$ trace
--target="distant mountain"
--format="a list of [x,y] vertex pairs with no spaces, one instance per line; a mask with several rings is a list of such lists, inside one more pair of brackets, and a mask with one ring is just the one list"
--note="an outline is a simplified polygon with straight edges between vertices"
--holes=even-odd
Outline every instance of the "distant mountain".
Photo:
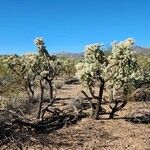
[[137,53],[148,54],[150,54],[150,48],[146,48],[139,46],[135,46],[134,49]]
[[[77,53],[67,52],[61,52],[54,54],[59,57],[64,57],[75,58],[79,58],[83,57],[84,53],[82,52]],[[138,53],[140,54],[141,53],[145,55],[148,55],[146,54],[150,55],[150,48],[147,48],[139,46],[134,46],[134,50]],[[109,49],[108,49],[105,51],[107,55],[108,54],[111,52],[111,48]]]
[[79,58],[83,57],[84,53],[78,53],[64,52],[61,52],[54,54],[59,57],[66,57],[75,58]]

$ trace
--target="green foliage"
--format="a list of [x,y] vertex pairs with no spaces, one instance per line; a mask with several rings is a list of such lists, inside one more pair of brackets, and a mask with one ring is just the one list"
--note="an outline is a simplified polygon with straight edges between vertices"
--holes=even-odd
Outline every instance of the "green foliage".
[[145,81],[147,81],[145,82],[150,81],[150,56],[146,56],[141,54],[142,55],[137,55],[138,62],[140,70],[140,80],[143,80],[143,83]]
[[8,70],[3,61],[5,58],[6,60],[8,56],[6,57],[0,57],[0,87],[1,91],[0,89],[0,94],[8,96],[13,95],[13,93],[17,93],[21,91],[20,84],[21,86],[21,79],[17,76],[13,74],[11,74],[10,70]]

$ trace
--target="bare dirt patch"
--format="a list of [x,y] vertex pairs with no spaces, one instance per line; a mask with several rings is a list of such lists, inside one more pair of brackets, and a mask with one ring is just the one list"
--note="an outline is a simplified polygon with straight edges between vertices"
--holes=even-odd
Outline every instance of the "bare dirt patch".
[[[118,116],[111,120],[106,119],[105,117],[98,120],[94,120],[90,118],[85,118],[80,121],[74,125],[66,126],[60,129],[47,134],[39,134],[29,135],[28,139],[23,143],[22,148],[24,150],[150,150],[150,124],[136,124],[126,121],[122,118],[126,116],[131,114],[138,109],[150,109],[150,104],[142,102],[129,102],[125,108],[122,111],[118,112]],[[77,84],[75,85],[65,85],[58,91],[57,102],[61,104],[63,102],[67,103],[75,97],[79,96],[84,97],[79,91],[83,88]],[[6,148],[7,149],[19,149],[19,145],[13,144],[8,147],[6,146],[1,148],[2,150]]]

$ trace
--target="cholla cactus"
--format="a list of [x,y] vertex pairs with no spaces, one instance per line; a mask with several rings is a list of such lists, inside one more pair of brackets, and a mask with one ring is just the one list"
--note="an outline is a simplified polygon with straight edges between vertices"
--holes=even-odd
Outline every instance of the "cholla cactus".
[[34,42],[38,49],[38,53],[37,58],[35,65],[35,68],[34,68],[38,75],[42,78],[48,81],[49,80],[53,80],[53,79],[56,75],[57,74],[59,69],[60,69],[61,64],[59,60],[54,56],[50,56],[47,50],[46,51],[46,46],[44,46],[45,44],[43,38],[36,38],[34,41]]
[[53,82],[54,78],[58,75],[61,68],[61,64],[60,60],[57,59],[56,56],[50,56],[47,50],[46,51],[46,47],[43,39],[41,38],[37,38],[33,41],[35,41],[35,45],[36,45],[38,49],[38,53],[36,62],[34,70],[35,70],[35,73],[36,71],[38,75],[40,79],[40,80],[44,80],[48,83],[49,87],[49,93],[50,101],[54,100],[53,99]]
[[113,56],[112,56],[114,59],[119,61],[120,60],[125,59],[124,57],[125,55],[127,59],[127,57],[130,58],[131,58],[133,53],[135,52],[132,50],[132,49],[135,42],[136,41],[132,38],[129,38],[124,41],[119,42],[119,43],[116,41],[112,42],[112,50]]
[[[105,82],[103,74],[104,70],[103,72],[104,69],[107,65],[108,64],[107,59],[104,53],[101,45],[95,44],[93,45],[87,46],[85,51],[84,58],[83,62],[80,62],[76,65],[77,71],[76,75],[85,86],[86,84],[91,94],[94,99],[97,99],[97,104],[96,109],[93,115],[95,119],[97,119],[99,115],[99,113],[102,109],[101,105],[103,93],[104,87]],[[97,96],[93,93],[95,93],[93,89],[92,89],[95,85],[95,84],[97,80],[100,84],[99,91],[100,89],[99,95]]]
[[3,62],[6,67],[14,74],[15,74],[20,78],[20,82],[23,82],[19,84],[25,85],[24,86],[25,90],[26,90],[29,97],[29,99],[33,99],[34,95],[33,84],[36,76],[35,72],[33,72],[34,65],[36,61],[36,55],[34,54],[28,54],[20,56],[14,55],[8,56]]
[[130,38],[129,38],[126,40],[118,43],[116,42],[112,44],[112,55],[109,59],[109,61],[115,64],[117,64],[112,68],[114,73],[114,74],[109,83],[112,85],[114,93],[117,93],[118,91],[118,89],[123,89],[125,96],[127,96],[129,86],[128,86],[130,81],[131,82],[134,76],[134,74],[137,74],[137,62],[135,56],[135,51],[133,50],[134,42],[135,42],[134,39]]
[[107,60],[102,48],[102,45],[95,44],[93,45],[86,46],[84,57],[84,59],[83,61],[78,63],[76,66],[77,71],[76,76],[82,81],[80,82],[84,84],[85,85],[95,86],[92,84],[94,84],[94,80],[95,78],[99,80],[99,76],[102,76],[103,69],[107,66]]
[[149,83],[150,79],[150,66],[149,68],[150,64],[150,60],[149,56],[140,54],[137,56],[139,67],[136,73],[132,74],[133,79],[135,79],[134,82],[135,80],[134,86],[137,88],[142,87],[140,86],[147,85]]
[[39,108],[38,117],[39,118],[40,118],[41,108],[42,108],[43,96],[44,90],[42,82],[43,80],[47,82],[49,86],[49,93],[50,103],[52,104],[54,100],[54,96],[53,92],[54,92],[53,86],[53,82],[54,78],[58,75],[61,64],[60,61],[53,56],[50,56],[47,50],[43,39],[41,38],[36,38],[34,41],[34,42],[38,49],[38,54],[36,63],[34,68],[35,72],[37,72],[38,75],[40,80],[41,94],[41,99]]
[[103,49],[103,45],[101,44],[92,44],[94,45],[90,45],[86,46],[84,57],[85,58],[85,62],[92,63],[96,63],[94,62],[98,63],[102,63],[101,64],[105,62],[106,60],[106,56],[104,54]]
[[38,37],[34,40],[34,44],[38,46],[39,47],[40,46],[44,46],[45,45],[44,41],[42,37]]
[[44,38],[38,37],[34,40],[34,42],[38,49],[39,55],[47,57],[49,57],[49,54],[47,50],[46,51],[46,47],[43,39]]
[[[95,114],[94,113],[95,118],[97,118],[99,113],[102,109],[101,107],[101,103],[103,95],[104,86],[107,85],[107,87],[111,87],[114,94],[117,90],[123,88],[123,91],[126,96],[127,92],[127,89],[130,81],[137,68],[136,61],[133,49],[132,48],[134,44],[134,40],[131,38],[128,39],[119,43],[115,42],[112,45],[112,54],[108,58],[103,51],[102,45],[95,44],[93,45],[87,46],[85,52],[84,56],[84,60],[76,65],[77,71],[76,75],[84,85],[87,85],[91,94],[94,99],[97,99],[97,104]],[[97,96],[95,95],[94,88],[96,82],[99,82],[100,86],[99,87],[99,95]]]
[[30,74],[28,73],[31,72],[34,66],[36,61],[36,56],[37,58],[36,54],[25,54],[21,56],[15,55],[8,56],[4,61],[3,61],[6,67],[13,71],[15,73],[19,75],[19,74],[22,75]]
[[76,66],[75,68],[76,62],[75,60],[70,58],[64,59],[61,58],[63,66],[62,71],[64,73],[69,76],[73,76],[72,75],[74,76],[76,72]]

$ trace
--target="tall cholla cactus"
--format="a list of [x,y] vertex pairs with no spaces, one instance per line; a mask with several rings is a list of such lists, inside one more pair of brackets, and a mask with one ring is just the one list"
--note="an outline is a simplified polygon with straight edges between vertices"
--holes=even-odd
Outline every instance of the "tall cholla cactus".
[[39,37],[35,39],[34,42],[38,49],[37,62],[36,60],[35,70],[37,73],[39,78],[41,91],[41,97],[39,109],[38,116],[39,119],[40,117],[41,111],[43,100],[44,88],[44,84],[41,82],[44,81],[48,84],[49,88],[48,93],[49,91],[49,97],[50,101],[48,101],[52,104],[54,100],[54,88],[53,83],[54,85],[54,79],[59,73],[60,67],[61,69],[61,64],[57,58],[55,57],[57,56],[50,56],[46,48],[43,38],[39,38]]
[[39,75],[41,79],[42,80],[46,80],[44,81],[48,82],[49,86],[49,94],[51,101],[53,98],[53,91],[52,86],[53,88],[52,81],[53,80],[55,76],[54,63],[51,59],[51,58],[47,50],[46,49],[46,48],[43,38],[38,37],[38,38],[35,39],[34,42],[38,49],[38,54],[36,66],[35,70],[36,70]]
[[43,39],[44,38],[38,37],[34,40],[34,42],[38,49],[39,55],[47,57],[49,57],[49,54],[47,50],[46,51],[46,47]]
[[127,96],[128,90],[129,86],[128,88],[129,83],[133,77],[133,74],[136,74],[137,68],[137,62],[135,58],[135,50],[134,52],[133,47],[135,42],[133,38],[129,38],[126,40],[118,43],[116,42],[112,43],[112,56],[111,56],[109,61],[114,63],[115,64],[117,65],[112,68],[115,72],[112,79],[111,80],[114,92],[118,92],[118,89],[123,88],[122,90],[124,91],[125,96]]
[[35,39],[34,42],[38,49],[37,63],[36,64],[37,70],[36,68],[37,72],[41,75],[41,77],[47,81],[49,80],[53,80],[53,79],[56,75],[57,74],[58,74],[61,64],[61,63],[57,58],[57,57],[53,55],[49,55],[49,54],[46,48],[43,38],[39,38],[39,37]]
[[[98,118],[100,110],[101,112],[102,110],[101,104],[102,102],[103,93],[105,82],[105,80],[103,75],[104,69],[107,65],[107,59],[103,51],[102,45],[94,44],[95,45],[90,45],[86,47],[85,51],[84,58],[83,62],[79,62],[76,66],[77,70],[76,76],[80,79],[81,83],[82,83],[87,86],[91,94],[94,99],[97,99],[97,102],[95,110],[93,110],[93,116],[96,120]],[[99,82],[99,92],[98,96],[96,96],[93,88],[94,88],[96,82]]]
[[[76,76],[80,79],[81,83],[84,83],[88,88],[90,92],[92,97],[97,100],[96,108],[94,113],[93,115],[95,119],[97,119],[99,115],[100,111],[102,111],[102,102],[104,87],[109,87],[111,86],[117,92],[118,89],[123,88],[123,91],[126,96],[127,92],[127,89],[133,73],[135,73],[136,69],[137,69],[135,55],[134,57],[134,52],[132,48],[134,44],[134,39],[130,38],[126,40],[118,43],[116,42],[112,44],[112,54],[108,58],[103,51],[102,45],[95,44],[86,47],[84,56],[84,60],[76,65],[77,71]],[[99,81],[99,88],[98,95],[95,95],[96,92],[94,91],[95,83]],[[108,85],[110,86],[105,86]]]

